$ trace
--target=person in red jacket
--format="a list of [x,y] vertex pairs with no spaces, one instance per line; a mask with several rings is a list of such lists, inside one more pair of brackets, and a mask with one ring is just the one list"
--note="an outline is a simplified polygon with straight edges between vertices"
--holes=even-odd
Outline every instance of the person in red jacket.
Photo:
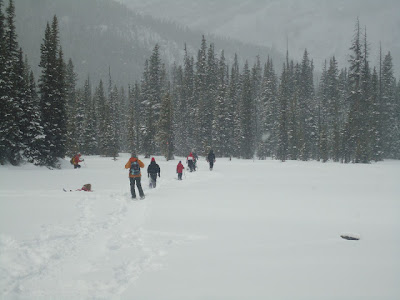
[[182,164],[180,160],[177,166],[178,180],[182,180],[182,175],[184,168],[183,164]]
[[80,160],[81,154],[79,153],[77,153],[73,158],[74,169],[78,168],[82,168],[81,167],[79,164],[79,162],[83,162],[84,160],[85,159]]
[[143,162],[139,160],[135,154],[132,154],[132,155],[128,162],[126,163],[125,168],[129,170],[129,174],[130,184],[132,199],[136,199],[135,186],[135,182],[139,191],[140,199],[144,199],[145,197],[141,184],[141,173],[140,169],[145,167],[143,166],[145,166]]

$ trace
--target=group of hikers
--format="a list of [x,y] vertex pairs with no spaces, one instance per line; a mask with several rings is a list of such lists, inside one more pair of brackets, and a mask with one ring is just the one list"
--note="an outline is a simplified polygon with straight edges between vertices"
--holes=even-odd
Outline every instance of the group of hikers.
[[[141,183],[141,169],[145,167],[144,163],[138,159],[137,155],[133,153],[130,159],[125,165],[125,169],[129,169],[130,186],[132,199],[136,199],[135,184],[139,192],[140,199],[144,199],[145,197]],[[147,169],[147,174],[150,179],[149,188],[156,188],[157,177],[160,177],[160,168],[153,157]],[[194,152],[190,152],[186,159],[189,171],[192,172],[196,171],[197,167],[198,155]],[[74,166],[74,169],[80,168],[79,162],[83,162],[84,159],[81,160],[81,155],[82,154],[78,153],[72,157],[70,161]],[[215,161],[215,155],[211,149],[206,159],[209,164],[210,170],[213,170],[213,166]],[[178,180],[182,180],[182,176],[185,168],[180,160],[176,168],[176,171],[178,175]],[[79,190],[88,191],[85,186]],[[90,185],[89,192],[91,189]]]
[[[140,169],[145,167],[143,162],[134,154],[132,154],[131,157],[124,167],[129,170],[129,174],[131,194],[132,199],[136,199],[135,184],[139,192],[140,199],[144,199],[145,197],[141,183],[141,174]],[[150,188],[155,188],[156,186],[157,177],[160,177],[160,168],[153,157],[150,164],[147,169],[148,178],[150,178]],[[187,158],[187,162],[190,172],[196,171],[196,163],[199,157],[194,153],[190,152]],[[176,168],[176,171],[178,175],[178,180],[182,180],[183,171],[186,169],[180,160]],[[213,170],[213,166],[215,161],[215,155],[211,149],[207,157],[207,162],[208,160],[210,166],[210,170]]]

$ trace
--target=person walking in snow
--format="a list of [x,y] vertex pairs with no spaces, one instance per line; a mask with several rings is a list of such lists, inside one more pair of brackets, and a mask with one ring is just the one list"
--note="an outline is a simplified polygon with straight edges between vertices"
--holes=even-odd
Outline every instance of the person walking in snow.
[[190,172],[193,172],[195,168],[194,161],[194,157],[191,151],[190,153],[187,157],[187,162]]
[[73,166],[74,164],[74,169],[81,168],[81,165],[79,165],[79,162],[83,162],[84,160],[85,159],[80,160],[81,156],[81,155],[82,154],[78,153],[72,158]]
[[198,170],[197,169],[197,166],[198,156],[196,152],[192,151],[194,159],[193,163],[194,161],[194,171]]
[[208,161],[210,166],[210,170],[213,170],[213,166],[215,162],[215,154],[214,154],[212,149],[211,149],[207,157],[207,161]]
[[147,169],[148,176],[150,179],[150,188],[156,188],[157,174],[159,178],[160,176],[160,168],[158,164],[156,162],[154,156],[151,160],[151,162]]
[[183,164],[181,162],[180,160],[177,166],[177,169],[176,169],[178,176],[178,180],[182,180],[182,175],[184,168]]
[[129,173],[130,185],[132,199],[136,199],[135,186],[135,182],[138,189],[140,197],[140,199],[144,199],[145,197],[141,184],[141,170],[139,170],[145,166],[143,162],[139,160],[135,154],[132,154],[131,158],[129,160],[125,165],[125,169],[129,169]]

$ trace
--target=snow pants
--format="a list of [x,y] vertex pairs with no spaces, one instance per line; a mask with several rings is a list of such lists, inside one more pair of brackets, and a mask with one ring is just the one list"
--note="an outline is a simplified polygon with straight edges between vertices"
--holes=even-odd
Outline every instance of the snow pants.
[[150,188],[156,188],[157,174],[157,173],[152,173],[148,174],[150,175]]
[[142,190],[141,181],[141,177],[133,177],[135,178],[130,177],[130,185],[132,198],[136,198],[135,187],[135,181],[139,192],[140,197],[144,197],[143,188]]
[[178,180],[182,180],[182,173],[178,173]]

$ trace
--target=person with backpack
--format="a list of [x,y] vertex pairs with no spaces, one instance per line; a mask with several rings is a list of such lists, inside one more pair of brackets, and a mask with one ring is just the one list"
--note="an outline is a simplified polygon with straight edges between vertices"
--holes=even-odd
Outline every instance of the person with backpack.
[[140,197],[140,199],[144,199],[145,197],[141,184],[141,170],[139,170],[145,166],[143,162],[139,160],[135,154],[132,154],[131,158],[129,160],[125,165],[125,169],[129,169],[129,174],[131,193],[132,199],[136,199],[135,186],[135,182],[138,189]]
[[156,188],[156,186],[157,174],[159,178],[160,176],[160,168],[158,164],[156,162],[154,156],[151,160],[151,162],[147,169],[148,176],[150,179],[150,188]]
[[195,168],[194,161],[194,157],[191,151],[190,153],[187,157],[187,162],[190,172],[193,172]]
[[182,180],[182,175],[184,168],[183,164],[181,162],[180,160],[177,166],[177,168],[178,180]]
[[208,161],[210,166],[210,170],[213,170],[213,166],[215,162],[215,154],[214,154],[212,149],[211,149],[207,157],[207,161]]
[[70,162],[74,165],[74,169],[81,168],[81,165],[79,165],[79,162],[83,162],[84,160],[85,159],[80,160],[81,155],[82,154],[78,153],[77,154],[73,156]]

